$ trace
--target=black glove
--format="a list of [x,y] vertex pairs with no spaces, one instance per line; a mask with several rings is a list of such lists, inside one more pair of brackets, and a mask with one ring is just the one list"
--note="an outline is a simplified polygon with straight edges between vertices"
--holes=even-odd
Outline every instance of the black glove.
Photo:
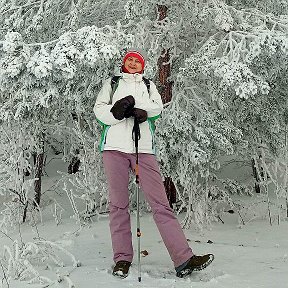
[[133,108],[131,112],[131,116],[135,117],[137,120],[139,124],[140,124],[146,121],[147,119],[147,111],[144,110],[139,108]]
[[130,118],[129,117],[133,116],[134,104],[133,106],[129,106],[126,110],[124,114],[125,119],[126,118]]
[[115,103],[111,109],[110,111],[113,115],[115,119],[120,120],[122,120],[125,116],[125,112],[130,110],[134,107],[135,103],[135,100],[133,96],[129,95],[115,102]]

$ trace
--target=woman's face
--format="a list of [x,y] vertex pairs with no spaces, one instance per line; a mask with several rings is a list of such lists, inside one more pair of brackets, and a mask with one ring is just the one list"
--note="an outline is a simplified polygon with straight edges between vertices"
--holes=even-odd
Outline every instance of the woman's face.
[[132,74],[137,73],[143,72],[142,71],[142,65],[138,58],[131,56],[127,58],[124,64],[124,66],[128,72]]

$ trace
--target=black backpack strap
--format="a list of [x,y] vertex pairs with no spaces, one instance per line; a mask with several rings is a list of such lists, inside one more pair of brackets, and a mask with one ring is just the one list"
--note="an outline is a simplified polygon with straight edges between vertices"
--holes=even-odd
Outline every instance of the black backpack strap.
[[112,104],[112,99],[115,92],[117,88],[119,83],[119,78],[120,80],[121,76],[113,76],[111,79],[111,86],[112,90],[110,96],[110,100],[109,104]]
[[149,97],[150,95],[150,80],[144,77],[142,77],[142,79],[146,86],[148,91]]

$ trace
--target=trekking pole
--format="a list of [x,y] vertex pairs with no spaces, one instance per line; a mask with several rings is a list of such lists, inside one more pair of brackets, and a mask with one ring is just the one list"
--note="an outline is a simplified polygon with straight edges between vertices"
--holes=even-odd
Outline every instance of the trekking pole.
[[137,212],[136,216],[137,228],[137,242],[138,270],[138,282],[141,282],[141,264],[140,260],[141,256],[140,247],[140,239],[141,235],[140,224],[140,214],[139,209],[140,211],[139,191],[139,164],[138,141],[140,138],[140,130],[139,123],[136,117],[134,119],[134,124],[133,131],[134,135],[132,135],[134,139],[135,143],[136,157],[135,174],[136,178],[136,186],[137,184],[136,192]]

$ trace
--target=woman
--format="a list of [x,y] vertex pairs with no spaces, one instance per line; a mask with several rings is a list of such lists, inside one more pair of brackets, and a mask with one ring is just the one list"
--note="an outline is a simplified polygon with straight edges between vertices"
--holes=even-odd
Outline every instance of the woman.
[[143,76],[145,65],[144,52],[139,49],[129,49],[123,58],[121,78],[113,86],[110,79],[106,80],[97,98],[94,109],[97,120],[103,125],[103,130],[100,147],[103,152],[103,161],[109,188],[109,211],[110,227],[115,266],[113,270],[113,276],[127,277],[133,258],[132,235],[128,209],[129,205],[128,184],[130,170],[134,171],[136,159],[135,146],[132,135],[135,117],[140,125],[141,137],[139,141],[139,178],[141,189],[152,210],[154,220],[172,260],[178,277],[183,277],[191,274],[193,270],[201,270],[208,266],[215,257],[211,254],[200,256],[194,255],[189,245],[178,221],[169,205],[155,155],[154,136],[154,121],[159,117],[163,107],[161,97],[154,83],[149,80],[149,85]]

